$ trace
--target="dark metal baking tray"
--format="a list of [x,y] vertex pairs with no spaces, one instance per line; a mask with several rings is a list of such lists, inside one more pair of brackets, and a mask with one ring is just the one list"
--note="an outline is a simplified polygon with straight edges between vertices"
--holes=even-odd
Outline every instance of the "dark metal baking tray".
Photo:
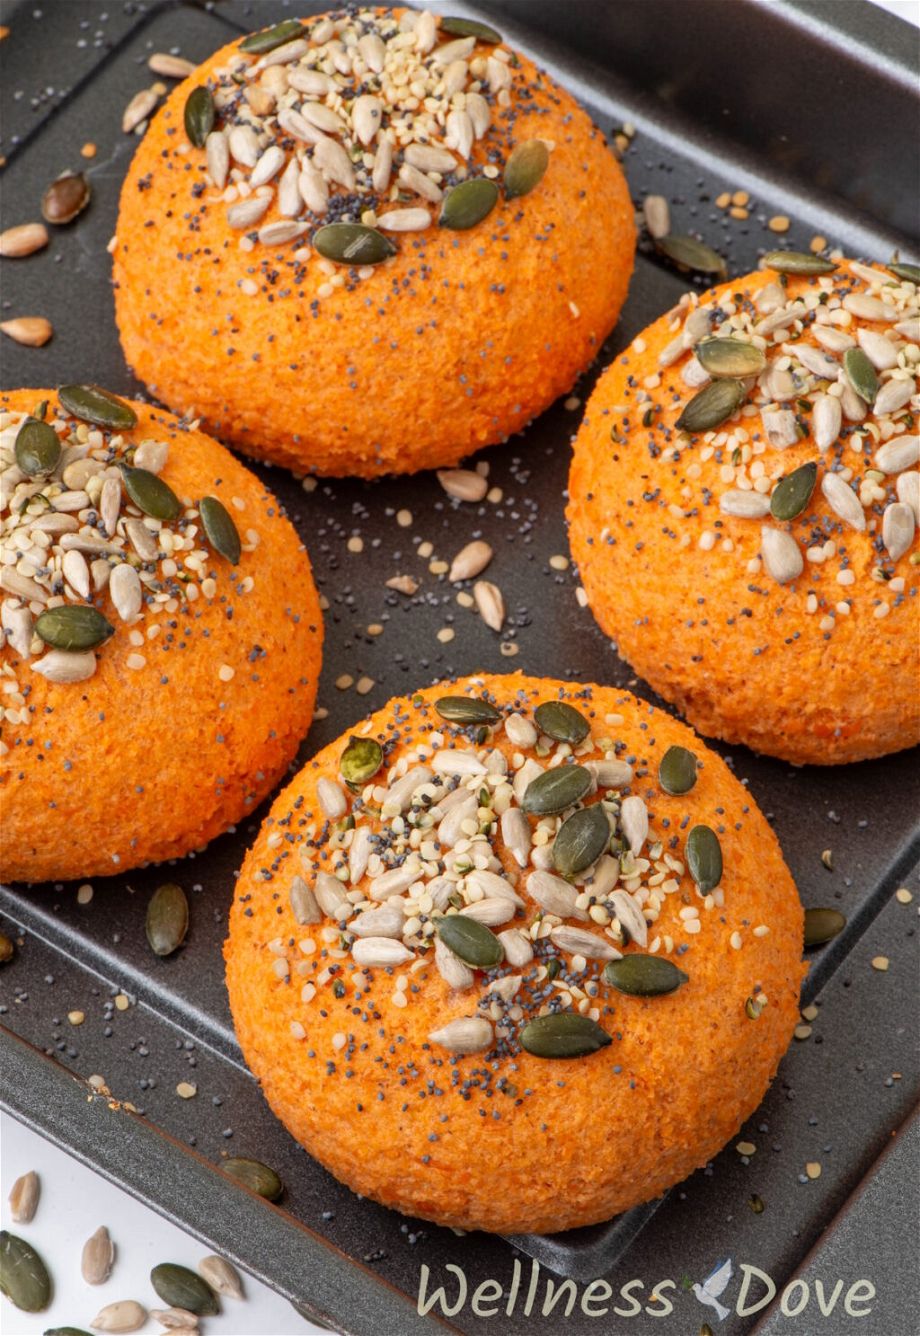
[[[235,872],[261,814],[168,872],[190,891],[193,930],[174,960],[151,960],[142,935],[145,903],[163,868],[95,882],[92,903],[78,905],[75,885],[3,889],[0,906],[21,946],[0,975],[3,1105],[342,1331],[388,1336],[434,1327],[413,1311],[423,1262],[439,1285],[453,1262],[476,1284],[494,1276],[506,1289],[523,1251],[560,1276],[644,1281],[676,1280],[674,1322],[691,1331],[711,1315],[680,1282],[703,1279],[723,1255],[752,1261],[782,1283],[846,1202],[917,1099],[914,910],[890,898],[904,880],[917,891],[917,756],[906,754],[842,769],[795,769],[736,748],[721,748],[774,824],[806,904],[834,903],[848,913],[848,930],[815,957],[802,1000],[822,1003],[811,1037],[794,1045],[762,1107],[742,1133],[759,1147],[749,1164],[731,1147],[652,1210],[565,1235],[508,1241],[411,1222],[352,1195],[312,1162],[273,1119],[241,1063],[228,1016],[220,951]],[[742,273],[777,239],[764,225],[776,213],[793,219],[787,242],[805,249],[816,233],[854,253],[877,257],[917,251],[916,40],[908,28],[860,0],[617,0],[495,0],[477,7],[574,90],[606,132],[636,126],[625,164],[634,199],[660,192],[670,199],[675,230],[697,230]],[[576,414],[560,403],[509,445],[481,453],[503,500],[470,507],[448,501],[432,475],[375,483],[324,481],[309,495],[284,471],[260,468],[304,535],[329,611],[320,702],[329,714],[314,724],[301,755],[308,755],[397,691],[456,672],[516,670],[632,685],[649,696],[574,599],[575,577],[548,562],[566,549],[562,502]],[[125,369],[114,328],[105,245],[114,228],[118,191],[135,143],[119,131],[122,107],[150,79],[144,61],[156,49],[200,59],[237,32],[324,6],[275,0],[107,5],[98,0],[2,3],[4,77],[0,85],[3,225],[34,217],[41,188],[63,169],[84,165],[79,146],[94,141],[92,208],[42,254],[3,268],[3,313],[48,314],[57,334],[44,350],[2,346],[2,382],[12,387],[92,378],[126,393],[139,391]],[[489,540],[510,616],[501,641],[461,606],[416,550],[423,541],[447,559],[472,536]],[[624,317],[599,359],[600,366],[678,296],[687,283],[642,249]],[[252,1153],[272,1162],[289,1185],[281,1210],[250,1198],[208,1167],[224,1153]],[[888,1285],[876,1331],[908,1336],[910,1287]],[[143,1119],[93,1099],[43,1053],[80,1075],[103,1074],[114,1094],[145,1111]],[[749,220],[733,221],[713,201],[724,190],[750,192]],[[503,1332],[557,1332],[558,1318],[502,1316]],[[406,569],[423,580],[413,601],[384,590],[383,579]],[[367,697],[334,687],[341,673],[375,679]],[[496,1328],[467,1307],[451,1321],[464,1333]],[[599,1329],[577,1306],[564,1325],[572,1333]],[[643,1313],[626,1324],[639,1336],[662,1327]],[[899,1243],[909,1248],[909,1209],[901,1194]],[[199,1086],[196,1099],[180,1101],[174,1086],[189,1077]],[[806,1160],[823,1160],[822,1177],[799,1182]],[[735,1336],[760,1319],[751,1316],[720,1327]],[[346,551],[350,535],[364,538],[361,557]],[[458,634],[445,646],[435,636],[447,624]],[[415,519],[406,530],[394,518],[405,507]],[[87,1015],[78,1029],[66,1020],[74,1007]],[[575,393],[584,399],[596,373],[588,373]],[[891,962],[884,974],[869,964],[879,954]],[[753,1193],[767,1204],[761,1215],[748,1208]],[[120,991],[132,999],[124,1012],[112,1002]]]

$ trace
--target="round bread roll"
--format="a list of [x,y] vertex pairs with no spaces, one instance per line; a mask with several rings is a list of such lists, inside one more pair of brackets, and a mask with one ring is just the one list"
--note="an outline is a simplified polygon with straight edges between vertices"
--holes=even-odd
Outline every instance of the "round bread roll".
[[469,35],[430,12],[370,8],[293,20],[220,49],[175,90],[149,126],[124,184],[113,254],[117,318],[126,358],[154,395],[177,411],[195,413],[222,440],[301,472],[368,477],[448,465],[519,430],[563,393],[597,355],[623,304],[635,254],[633,211],[623,174],[600,133],[574,99],[488,28]]
[[639,336],[607,370],[591,396],[575,445],[568,512],[571,544],[591,610],[631,665],[702,732],[798,763],[835,764],[892,753],[920,740],[920,698],[917,693],[920,571],[917,542],[920,307],[916,279],[866,265],[779,253],[765,269],[700,294],[693,293]]
[[546,1232],[602,1221],[662,1192],[712,1157],[760,1102],[797,1022],[803,933],[803,912],[774,835],[742,786],[685,726],[622,690],[516,676],[475,676],[396,699],[317,755],[278,798],[241,872],[225,950],[230,1001],[240,1045],[273,1110],[308,1151],[355,1191],[407,1213],[466,1229]]
[[308,559],[293,528],[261,481],[206,435],[159,410],[114,398],[96,387],[0,393],[0,467],[2,471],[2,564],[0,568],[0,652],[4,697],[0,790],[4,819],[0,877],[32,882],[111,874],[196,850],[251,811],[285,772],[312,717],[321,657],[321,617]]

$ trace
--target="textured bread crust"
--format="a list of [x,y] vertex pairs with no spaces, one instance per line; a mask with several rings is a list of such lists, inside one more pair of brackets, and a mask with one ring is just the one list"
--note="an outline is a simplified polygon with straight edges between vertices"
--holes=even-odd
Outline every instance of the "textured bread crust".
[[[600,1022],[614,1037],[611,1045],[585,1058],[548,1062],[522,1051],[513,1057],[457,1057],[427,1042],[428,1033],[447,1020],[472,1014],[482,987],[453,993],[430,964],[411,974],[407,1007],[392,1002],[400,969],[359,971],[350,959],[322,982],[317,973],[337,961],[301,953],[298,943],[306,936],[320,940],[320,926],[298,927],[287,899],[306,826],[317,821],[317,782],[337,776],[344,738],[321,751],[280,795],[242,869],[225,949],[229,997],[240,1045],[274,1112],[308,1151],[354,1190],[396,1209],[457,1227],[502,1231],[553,1231],[601,1221],[662,1193],[717,1153],[758,1105],[785,1050],[798,1016],[803,916],[796,890],[771,828],[728,768],[682,724],[622,690],[523,677],[484,676],[394,699],[355,731],[393,744],[386,763],[392,766],[423,731],[445,727],[431,706],[439,695],[467,690],[529,712],[538,702],[564,696],[591,717],[594,734],[621,739],[637,773],[631,791],[647,799],[654,828],[683,842],[683,821],[710,823],[719,833],[724,855],[724,909],[702,910],[700,935],[685,936],[678,915],[685,903],[701,904],[689,876],[667,901],[653,931],[675,936],[674,952],[690,981],[673,995],[641,1000],[604,988]],[[695,789],[684,798],[668,797],[657,788],[658,762],[672,743],[690,747],[703,763]],[[748,1019],[744,1003],[759,987],[770,1000],[758,1020]],[[499,727],[489,745],[502,748],[512,765],[515,749]],[[307,857],[328,868],[330,851],[320,838]],[[278,978],[279,951],[290,959],[290,978]],[[535,916],[522,878],[516,889],[528,902],[522,924]],[[316,981],[317,996],[301,1002],[304,981]],[[515,866],[498,841],[496,847],[509,869]],[[291,1024],[303,1026],[305,1038],[292,1035]],[[740,950],[729,943],[740,932]]]
[[[207,569],[217,583],[213,598],[200,597],[174,614],[146,611],[134,629],[120,621],[106,592],[97,598],[98,609],[116,626],[115,634],[97,650],[97,673],[85,682],[56,685],[31,669],[7,643],[0,651],[0,660],[28,689],[28,722],[3,724],[4,754],[0,762],[3,833],[0,877],[35,882],[108,874],[178,856],[202,846],[251,811],[282,777],[310,723],[321,664],[322,622],[308,558],[295,531],[261,481],[211,438],[144,404],[132,402],[139,424],[124,436],[130,443],[152,438],[171,444],[163,478],[183,500],[210,494],[224,500],[246,546],[248,529],[258,534],[258,547],[243,553],[236,568],[215,554]],[[38,400],[57,401],[53,390],[22,390],[0,395],[0,409],[31,411]],[[141,652],[147,666],[133,670],[126,661]],[[140,649],[129,638],[132,628],[145,637]],[[233,668],[232,681],[220,680],[220,668]],[[155,623],[160,631],[152,640],[146,634]],[[251,576],[251,592],[240,587]]]
[[[330,279],[315,256],[304,266],[292,262],[293,245],[240,250],[241,233],[227,226],[221,194],[205,185],[205,152],[188,145],[182,126],[184,102],[236,49],[232,43],[205,62],[170,95],[139,146],[123,187],[114,252],[115,310],[126,359],[155,396],[176,411],[195,413],[220,440],[302,472],[369,477],[455,464],[471,452],[509,437],[570,389],[577,375],[596,357],[625,300],[636,245],[633,212],[625,178],[599,132],[573,98],[522,55],[513,71],[513,116],[495,107],[495,124],[473,150],[471,173],[518,140],[539,137],[554,143],[546,175],[531,195],[499,204],[486,220],[467,232],[439,229],[399,236],[399,256],[324,299],[318,292]],[[245,296],[238,284],[255,280],[260,291]],[[279,218],[274,202],[259,227]]]
[[[701,732],[800,764],[836,764],[884,755],[916,744],[920,737],[920,699],[917,692],[920,569],[905,555],[893,566],[881,546],[880,508],[868,512],[869,532],[843,528],[820,491],[823,472],[839,457],[858,474],[872,467],[875,439],[857,455],[841,440],[822,457],[809,438],[767,457],[787,474],[808,460],[819,460],[818,485],[805,512],[788,527],[801,546],[834,538],[840,555],[819,565],[806,561],[801,577],[782,587],[764,572],[751,576],[747,565],[761,550],[761,521],[719,514],[727,451],[700,458],[704,436],[683,450],[679,465],[666,456],[679,412],[692,393],[681,379],[681,362],[661,370],[658,356],[675,335],[671,316],[665,315],[643,332],[603,375],[590,399],[575,445],[567,513],[571,544],[592,612],[628,662]],[[736,293],[747,299],[778,276],[765,270],[733,281],[700,296],[701,304]],[[896,596],[870,574],[881,565],[905,582]],[[790,297],[814,291],[814,279],[788,278]],[[764,432],[761,417],[742,418],[748,433]],[[643,396],[661,408],[645,426]],[[836,575],[846,565],[856,580],[844,587]],[[842,598],[852,604],[848,616],[833,612]],[[704,531],[716,537],[711,551],[700,546]],[[859,320],[859,325],[885,333],[892,327]],[[828,611],[835,615],[832,632],[823,622]],[[891,502],[896,478],[884,482]],[[889,603],[887,616],[876,615],[881,602]],[[661,379],[646,393],[646,378]],[[833,277],[847,279],[846,264]]]

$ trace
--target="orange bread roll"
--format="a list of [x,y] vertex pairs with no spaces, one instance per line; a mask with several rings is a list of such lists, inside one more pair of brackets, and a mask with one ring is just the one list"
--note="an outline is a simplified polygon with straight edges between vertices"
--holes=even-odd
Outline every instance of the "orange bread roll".
[[920,700],[917,690],[920,613],[917,529],[920,306],[915,268],[899,271],[780,253],[770,267],[701,294],[691,293],[647,330],[608,368],[592,395],[574,447],[568,513],[572,548],[592,611],[629,663],[702,732],[798,763],[835,764],[891,753],[920,739]]
[[447,465],[522,428],[564,391],[596,356],[624,301],[635,251],[633,211],[623,174],[596,127],[568,93],[490,30],[468,36],[430,12],[362,8],[293,20],[220,49],[173,92],[141,141],[123,188],[113,254],[117,320],[127,360],[158,398],[177,411],[195,413],[224,441],[302,472],[371,476]]
[[114,398],[91,386],[0,393],[0,464],[2,468],[2,562],[0,569],[0,661],[4,693],[0,773],[3,831],[0,877],[36,882],[108,874],[196,850],[252,810],[284,773],[311,721],[320,664],[322,628],[309,562],[295,531],[263,484],[211,438],[160,410]]
[[795,1027],[801,973],[803,911],[774,835],[744,788],[684,725],[620,689],[484,674],[395,699],[311,760],[277,800],[242,868],[225,950],[230,1001],[241,1048],[276,1114],[307,1150],[354,1190],[389,1206],[448,1225],[505,1232],[561,1230],[602,1220],[658,1195],[712,1157],[760,1102]]

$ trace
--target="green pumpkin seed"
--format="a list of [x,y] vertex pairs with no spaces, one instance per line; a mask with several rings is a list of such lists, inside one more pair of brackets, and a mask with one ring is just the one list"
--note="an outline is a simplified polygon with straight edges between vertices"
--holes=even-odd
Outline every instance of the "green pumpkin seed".
[[48,400],[41,400],[36,406],[31,416],[39,420],[44,421],[46,417],[48,405]]
[[885,266],[889,272],[899,278],[916,284],[920,284],[920,265],[902,262],[892,261]]
[[817,476],[817,462],[809,461],[782,478],[772,494],[770,504],[771,513],[779,520],[788,521],[795,519],[806,509],[815,487]]
[[436,931],[446,946],[465,963],[473,967],[487,969],[497,966],[504,957],[504,948],[496,935],[485,925],[465,915],[459,914],[439,917],[435,923]]
[[36,620],[34,628],[39,637],[47,644],[58,650],[71,651],[85,651],[104,643],[114,632],[114,628],[96,608],[90,605],[69,604],[43,611]]
[[471,36],[480,41],[491,44],[497,44],[502,42],[503,38],[496,30],[481,22],[461,17],[446,16],[440,20],[440,31],[455,37],[464,37]]
[[89,204],[91,196],[90,186],[85,176],[81,173],[66,173],[50,184],[43,194],[41,202],[41,212],[44,219],[53,225],[62,226],[71,223]]
[[6,963],[13,958],[15,948],[12,940],[4,933],[0,931],[0,964]]
[[58,393],[59,401],[66,411],[76,418],[100,426],[120,430],[128,430],[137,425],[137,417],[130,405],[109,392],[94,384],[60,386]]
[[665,995],[675,991],[688,980],[688,976],[669,960],[663,957],[634,953],[630,953],[617,960],[608,962],[603,971],[603,981],[624,993],[635,996],[646,997]]
[[376,740],[369,738],[360,738],[352,736],[343,752],[340,763],[340,772],[348,785],[364,785],[381,769],[384,757],[382,748]]
[[186,1267],[176,1264],[167,1263],[155,1266],[150,1273],[151,1284],[159,1297],[170,1307],[184,1309],[199,1316],[216,1315],[221,1309],[215,1293],[198,1274]]
[[820,275],[832,272],[838,267],[835,263],[817,255],[784,250],[771,251],[763,257],[763,266],[780,273],[799,275]]
[[505,165],[504,176],[505,195],[507,199],[519,198],[528,194],[536,187],[546,172],[549,162],[549,151],[546,144],[540,139],[532,139],[517,145],[510,154]]
[[576,745],[585,739],[590,730],[590,724],[583,714],[569,704],[559,701],[541,703],[534,712],[534,720],[540,731],[555,740]]
[[876,372],[865,352],[860,347],[848,348],[843,356],[843,368],[848,381],[857,394],[868,404],[872,404],[878,392],[879,384]]
[[241,552],[241,543],[239,533],[232,517],[222,503],[214,496],[205,496],[199,504],[199,511],[207,538],[213,549],[233,565],[239,563]]
[[298,20],[287,19],[271,27],[251,34],[240,42],[239,50],[250,54],[263,54],[271,51],[302,35],[305,36],[307,31]]
[[705,895],[719,885],[723,870],[723,863],[721,847],[717,834],[709,827],[704,825],[698,825],[691,830],[686,841],[685,854],[689,870],[701,893]]
[[709,1324],[704,1322],[700,1328],[699,1336],[714,1336],[713,1330]]
[[677,430],[697,433],[716,428],[730,418],[746,397],[746,389],[740,381],[730,378],[713,380],[689,400],[676,422]]
[[336,263],[360,266],[379,264],[397,254],[397,247],[385,234],[372,227],[350,223],[331,223],[320,227],[314,235],[312,241],[313,248],[323,257]]
[[806,948],[823,945],[838,935],[846,925],[847,919],[839,910],[831,908],[814,908],[805,911],[804,922],[804,944]]
[[439,218],[439,225],[454,230],[469,230],[487,217],[496,205],[499,195],[499,188],[495,181],[482,177],[468,179],[449,190],[443,202]]
[[284,1192],[284,1184],[275,1171],[263,1163],[247,1157],[231,1157],[221,1162],[220,1166],[224,1172],[251,1191],[271,1202],[278,1201]]
[[712,337],[702,341],[695,347],[695,356],[710,376],[717,378],[731,377],[740,378],[758,375],[766,365],[766,359],[762,351],[754,345],[735,338],[722,338]]
[[0,1234],[0,1290],[17,1309],[28,1312],[40,1312],[48,1306],[51,1298],[51,1282],[49,1274],[40,1256],[28,1242],[4,1230]]
[[521,805],[525,811],[537,815],[547,815],[561,812],[584,798],[592,786],[592,776],[585,767],[578,765],[561,765],[545,772],[533,780],[525,790]]
[[60,459],[61,445],[57,434],[49,424],[34,417],[28,417],[22,424],[15,439],[15,460],[22,472],[31,477],[52,472]]
[[555,867],[562,876],[574,876],[588,868],[603,854],[609,843],[611,831],[605,811],[600,804],[593,804],[574,813],[562,823],[556,835],[552,849]]
[[668,795],[677,796],[688,793],[694,786],[697,780],[697,759],[694,753],[688,749],[675,744],[669,748],[660,762],[658,776],[660,786]]
[[434,702],[435,709],[441,717],[452,723],[463,725],[493,725],[500,721],[501,713],[495,706],[480,698],[461,696],[449,696],[440,698]]
[[204,148],[208,136],[213,128],[215,120],[215,107],[210,90],[205,86],[198,86],[189,94],[184,107],[184,123],[186,134],[192,145],[198,148]]
[[187,899],[181,887],[174,883],[165,883],[157,888],[149,901],[146,918],[146,936],[151,949],[159,956],[164,957],[173,953],[185,940],[189,924],[189,908]]
[[681,268],[703,274],[724,277],[727,273],[726,260],[706,244],[691,236],[679,235],[668,235],[655,240],[656,249]]
[[547,1059],[570,1059],[591,1054],[610,1044],[612,1038],[599,1024],[588,1017],[575,1012],[558,1012],[538,1017],[526,1024],[519,1033],[520,1045],[532,1055]]
[[750,996],[746,999],[745,1008],[745,1012],[749,1019],[754,1020],[758,1020],[763,1010],[763,1005],[756,997]]
[[126,493],[130,499],[144,514],[163,521],[177,520],[182,511],[182,505],[172,489],[157,475],[145,469],[122,465],[121,470]]
[[52,1329],[46,1329],[42,1336],[91,1336],[91,1334],[82,1329],[71,1327],[60,1327]]

